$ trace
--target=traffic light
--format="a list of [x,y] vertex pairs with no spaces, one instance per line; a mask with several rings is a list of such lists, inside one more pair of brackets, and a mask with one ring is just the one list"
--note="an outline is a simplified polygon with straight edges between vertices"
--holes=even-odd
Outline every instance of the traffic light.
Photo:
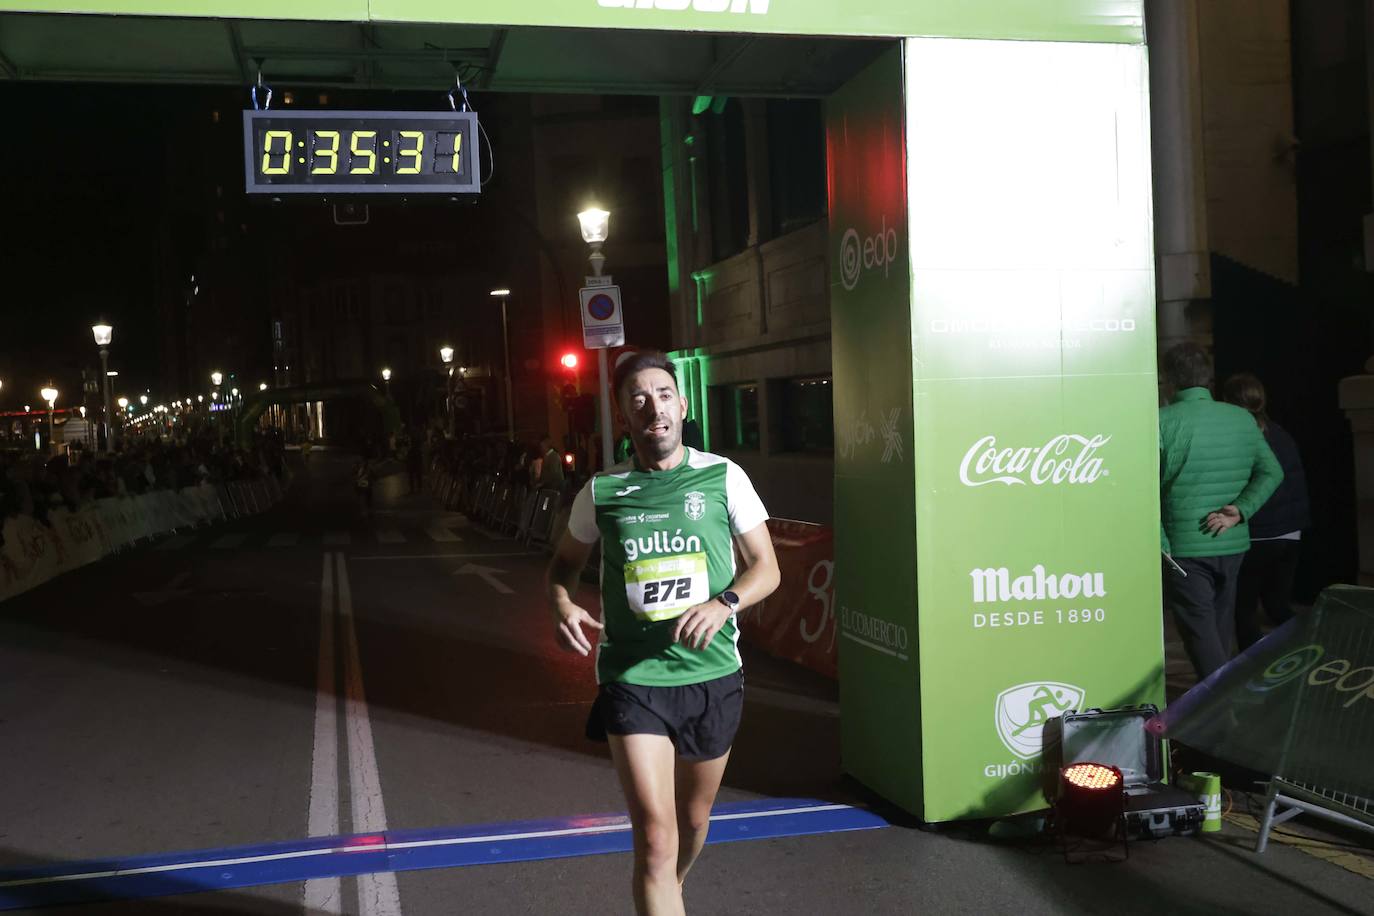
[[573,399],[571,406],[571,427],[573,432],[579,435],[590,435],[595,431],[596,419],[596,407],[594,397],[589,394],[582,394]]
[[574,352],[570,351],[564,353],[560,359],[560,363],[567,371],[575,373],[579,364],[579,356]]

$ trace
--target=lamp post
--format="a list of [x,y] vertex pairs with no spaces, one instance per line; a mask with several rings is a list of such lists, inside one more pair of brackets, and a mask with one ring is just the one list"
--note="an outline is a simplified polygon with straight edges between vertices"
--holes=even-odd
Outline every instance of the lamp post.
[[55,403],[59,395],[58,390],[50,385],[40,390],[40,394],[43,399],[48,405],[49,427],[49,438],[48,443],[50,454],[53,447],[53,442],[55,435],[54,415],[55,407]]
[[510,442],[515,442],[513,411],[513,402],[510,353],[508,333],[507,301],[512,293],[507,287],[491,290],[490,296],[500,299],[502,311],[503,345],[505,373],[506,402],[508,426],[508,438]]
[[446,434],[450,436],[453,432],[452,387],[454,348],[446,345],[440,348],[441,359],[446,368],[445,377],[445,388],[446,394],[445,403],[446,413],[445,417],[446,423]]
[[113,426],[111,420],[111,401],[110,378],[108,366],[108,349],[112,341],[113,330],[112,326],[102,320],[92,327],[93,336],[98,347],[102,366],[103,388],[102,415],[105,434],[105,450],[107,454],[113,450]]
[[390,382],[392,376],[392,372],[390,368],[384,367],[381,371],[381,375],[385,385],[386,395],[389,401],[391,397]]
[[[596,208],[592,208],[578,213],[582,237],[592,250],[588,259],[595,277],[601,277],[605,259],[600,249],[608,236],[610,212]],[[611,428],[610,393],[607,353],[605,346],[597,349],[598,357],[602,468],[609,468],[613,461],[613,450]]]

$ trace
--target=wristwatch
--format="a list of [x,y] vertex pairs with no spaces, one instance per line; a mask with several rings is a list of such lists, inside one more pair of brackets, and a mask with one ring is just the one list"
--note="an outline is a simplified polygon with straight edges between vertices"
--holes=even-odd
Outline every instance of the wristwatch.
[[715,598],[733,612],[736,612],[741,602],[739,596],[734,592],[730,590],[725,590]]

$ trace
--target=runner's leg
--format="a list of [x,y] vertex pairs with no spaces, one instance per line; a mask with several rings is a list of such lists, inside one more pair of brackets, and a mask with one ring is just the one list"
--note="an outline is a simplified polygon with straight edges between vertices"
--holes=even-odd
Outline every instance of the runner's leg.
[[674,799],[674,771],[675,749],[667,736],[649,734],[613,735],[608,736],[613,761],[628,805],[632,824],[635,862],[634,868],[633,889],[636,912],[642,916],[680,916],[683,912],[681,889],[677,881],[678,837]]
[[677,760],[675,773],[676,785],[676,816],[678,833],[677,880],[680,886],[707,841],[710,813],[720,786],[729,756],[728,752],[713,760],[697,761]]

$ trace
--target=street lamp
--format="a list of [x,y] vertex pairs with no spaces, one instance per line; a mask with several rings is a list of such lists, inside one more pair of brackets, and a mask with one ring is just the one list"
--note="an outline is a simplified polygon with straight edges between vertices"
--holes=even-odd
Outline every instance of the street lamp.
[[212,383],[215,387],[219,387],[222,383],[223,377],[222,373],[218,371],[213,371],[210,376]]
[[384,382],[387,397],[389,400],[391,396],[390,387],[390,382],[392,375],[391,368],[385,367],[381,371],[381,375]]
[[117,400],[117,404],[121,410],[127,409],[129,402],[127,397],[121,397]]
[[139,396],[139,401],[142,406],[146,406],[149,399],[146,394]]
[[508,330],[507,301],[512,293],[509,288],[499,288],[491,290],[490,295],[501,300],[505,375],[506,399],[509,441],[515,442],[513,411],[513,401]]
[[[590,248],[589,262],[595,277],[601,277],[605,258],[601,251],[602,245],[608,237],[610,212],[597,208],[591,208],[578,214],[582,237]],[[597,348],[598,359],[600,398],[601,453],[603,469],[610,467],[613,462],[608,364],[606,347]]]
[[103,423],[105,427],[105,450],[108,454],[113,448],[112,436],[113,432],[113,426],[111,422],[110,400],[111,396],[110,381],[110,371],[108,367],[108,349],[112,341],[113,327],[103,320],[92,326],[92,332],[100,354],[104,378],[103,387]]
[[452,361],[454,356],[454,348],[446,345],[440,348],[440,356],[447,369],[445,376],[446,394],[445,402],[446,416],[446,435],[453,433],[453,383],[452,379],[453,373]]
[[58,390],[50,385],[40,390],[40,394],[43,399],[48,404],[49,416],[49,450],[51,451],[55,434],[54,417],[55,403],[59,395]]

